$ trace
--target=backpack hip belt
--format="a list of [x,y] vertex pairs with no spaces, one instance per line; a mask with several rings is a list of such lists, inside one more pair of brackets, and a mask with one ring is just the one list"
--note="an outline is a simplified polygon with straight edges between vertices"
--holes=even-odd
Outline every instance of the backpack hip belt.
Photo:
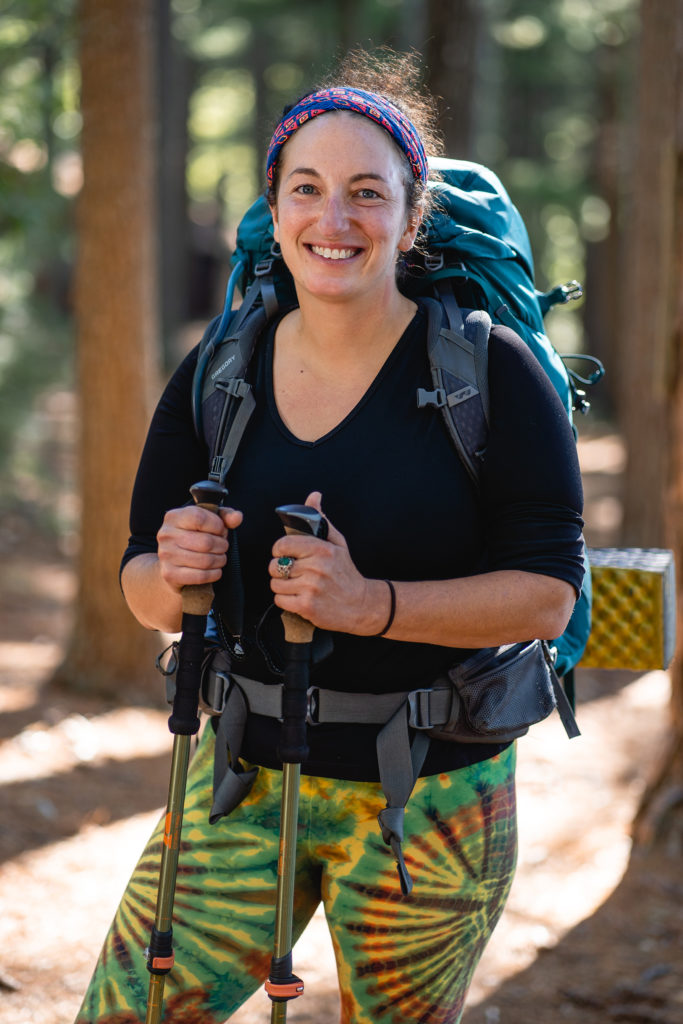
[[[505,743],[525,733],[530,725],[557,709],[568,735],[579,734],[569,704],[552,666],[547,643],[538,641],[489,650],[482,650],[449,671],[448,677],[438,677],[433,686],[386,693],[350,693],[311,686],[308,691],[307,722],[312,727],[325,723],[371,724],[382,725],[377,737],[377,756],[380,782],[387,804],[378,816],[384,842],[393,849],[402,890],[407,895],[413,887],[402,854],[404,811],[427,755],[432,736],[453,741]],[[283,685],[267,684],[231,672],[228,654],[218,649],[207,662],[202,679],[202,709],[218,719],[214,760],[213,799],[209,820],[212,825],[231,812],[246,797],[258,773],[258,766],[246,768],[239,760],[249,713],[282,720]],[[508,726],[488,735],[476,733],[476,722],[472,722],[469,736],[457,727],[464,709],[467,719],[485,691],[496,688],[496,679],[510,677],[513,690],[524,683],[531,666],[531,684],[526,707],[513,707],[513,714],[527,713],[528,718],[512,722],[509,704],[493,713]],[[538,666],[545,668],[546,687],[539,687]],[[468,687],[471,696],[474,687],[480,691],[468,709]]]

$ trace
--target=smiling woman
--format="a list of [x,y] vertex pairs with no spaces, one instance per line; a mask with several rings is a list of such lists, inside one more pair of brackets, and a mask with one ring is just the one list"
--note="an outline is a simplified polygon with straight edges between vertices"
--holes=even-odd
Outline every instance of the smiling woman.
[[[412,247],[420,222],[419,211],[407,209],[402,160],[389,136],[376,124],[355,114],[342,111],[309,121],[288,143],[281,159],[279,183],[271,209],[274,223],[274,233],[295,282],[300,309],[290,314],[305,345],[334,346],[349,363],[357,361],[359,353],[373,354],[376,371],[416,311],[415,305],[399,292],[396,276],[398,256]],[[333,321],[328,308],[325,323],[326,340],[320,336],[320,304],[334,302]],[[348,330],[351,320],[357,322],[354,332]],[[278,330],[288,330],[286,317]]]
[[[342,996],[342,1024],[457,1024],[475,966],[502,910],[514,873],[516,847],[514,748],[510,743],[451,742],[441,734],[428,746],[414,743],[416,783],[403,823],[400,796],[380,784],[380,767],[397,721],[407,734],[407,702],[478,649],[560,635],[570,615],[583,576],[582,497],[573,436],[561,401],[528,350],[511,330],[496,325],[490,334],[488,364],[492,417],[478,490],[454,450],[439,409],[417,407],[416,388],[433,388],[428,352],[428,304],[402,293],[397,272],[402,256],[414,244],[425,209],[435,110],[417,88],[418,65],[412,57],[394,56],[378,66],[361,54],[348,59],[336,77],[286,110],[274,132],[266,163],[267,194],[277,239],[296,288],[296,304],[271,317],[258,337],[248,376],[255,407],[229,472],[231,507],[212,512],[186,504],[188,487],[207,473],[209,450],[193,429],[191,398],[196,349],[176,371],[153,418],[133,493],[130,540],[121,568],[124,594],[137,619],[150,628],[178,631],[185,585],[215,583],[214,630],[208,631],[207,677],[244,696],[243,762],[237,756],[233,699],[205,733],[190,770],[182,843],[183,870],[174,929],[178,959],[167,981],[166,1021],[222,1023],[269,975],[279,863],[278,829],[283,767],[278,753],[284,654],[280,611],[315,626],[306,754],[302,754],[301,813],[293,905],[295,939],[323,900],[335,950]],[[146,971],[137,948],[150,930],[163,826],[151,840],[124,896],[79,1016],[80,1024],[138,1023],[145,1017]],[[324,495],[326,535],[283,534],[274,508],[304,502],[321,515]],[[235,589],[226,554],[239,536],[244,629],[237,645],[227,634]],[[223,796],[233,786],[245,795],[240,801]],[[213,753],[220,767],[212,796]]]

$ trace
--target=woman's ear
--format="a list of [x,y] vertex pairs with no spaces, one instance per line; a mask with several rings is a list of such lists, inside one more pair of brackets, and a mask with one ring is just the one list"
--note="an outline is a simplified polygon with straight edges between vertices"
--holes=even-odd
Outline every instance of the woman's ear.
[[273,233],[274,241],[279,244],[279,228],[277,216],[277,209],[276,205],[269,204],[271,214],[273,223]]
[[409,215],[405,229],[399,242],[398,249],[402,252],[408,252],[414,245],[423,217],[423,211],[421,209],[412,211]]

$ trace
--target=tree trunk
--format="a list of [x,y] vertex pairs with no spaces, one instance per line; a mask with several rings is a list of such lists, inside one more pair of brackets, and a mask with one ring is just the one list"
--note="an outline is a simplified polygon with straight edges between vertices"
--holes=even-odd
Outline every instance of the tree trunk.
[[627,545],[662,546],[667,543],[665,496],[667,491],[669,426],[667,419],[673,395],[674,328],[672,299],[676,289],[674,262],[674,228],[676,189],[676,118],[681,116],[680,77],[680,55],[676,51],[681,8],[680,0],[664,4],[651,0],[643,0],[636,163],[628,220],[627,264],[620,304],[622,315],[622,343],[619,370],[619,420],[627,444],[628,464],[625,483],[623,540]]
[[[610,222],[608,233],[600,241],[591,241],[587,246],[585,285],[584,327],[587,338],[586,351],[602,360],[607,372],[595,396],[602,408],[613,414],[616,408],[617,368],[620,360],[621,326],[618,315],[624,255],[623,232],[620,227],[624,140],[620,93],[623,89],[619,73],[624,61],[623,47],[604,46],[597,52],[596,113],[599,128],[594,153],[593,174],[597,193],[608,205]],[[632,44],[629,40],[629,50],[633,57]]]
[[189,318],[190,297],[188,293],[191,279],[190,234],[186,188],[186,165],[188,146],[187,119],[192,77],[190,60],[172,34],[172,11],[168,0],[155,0],[157,50],[155,55],[156,75],[156,97],[159,127],[157,180],[158,184],[157,210],[159,217],[159,302],[160,336],[163,346],[163,361],[166,369],[174,368],[180,360],[181,352],[177,342],[179,332]]
[[427,37],[425,53],[425,65],[428,70],[427,85],[432,93],[440,99],[443,112],[440,121],[446,152],[451,157],[461,159],[473,159],[475,139],[475,97],[478,75],[477,55],[481,32],[482,16],[480,5],[472,0],[427,0]]
[[[631,481],[629,526],[632,532],[647,509],[658,522],[657,532],[646,533],[644,543],[658,543],[661,536],[676,552],[678,579],[678,652],[672,668],[672,733],[657,777],[646,793],[635,824],[635,839],[670,842],[679,855],[683,836],[683,362],[683,0],[672,0],[667,4],[644,0],[642,10],[641,100],[639,131],[640,172],[635,193],[636,227],[635,251],[639,256],[640,277],[631,310],[641,326],[640,372],[651,366],[643,394],[630,411],[634,433],[643,432],[645,444],[633,445],[633,456],[629,464],[637,479]],[[656,476],[650,476],[645,465],[649,458],[656,466]],[[667,496],[660,515],[656,498],[662,492]],[[645,495],[645,503],[633,497],[636,490]]]
[[64,661],[55,677],[56,684],[90,692],[129,695],[154,678],[151,635],[141,628],[126,607],[118,582],[119,560],[126,543],[130,492],[148,421],[158,361],[155,230],[155,137],[153,0],[82,0],[80,11],[84,184],[78,207],[78,252],[75,293],[80,407],[80,483],[82,499],[81,544],[78,573],[79,585],[73,633]]

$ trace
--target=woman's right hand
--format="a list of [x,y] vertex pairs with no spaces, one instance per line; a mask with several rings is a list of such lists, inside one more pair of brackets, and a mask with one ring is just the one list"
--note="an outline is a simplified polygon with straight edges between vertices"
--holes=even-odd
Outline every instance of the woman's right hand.
[[185,586],[217,582],[220,577],[226,561],[228,546],[228,530],[239,526],[243,518],[242,512],[228,508],[221,508],[215,513],[195,505],[168,510],[157,534],[159,570],[162,578],[167,585],[178,592]]

